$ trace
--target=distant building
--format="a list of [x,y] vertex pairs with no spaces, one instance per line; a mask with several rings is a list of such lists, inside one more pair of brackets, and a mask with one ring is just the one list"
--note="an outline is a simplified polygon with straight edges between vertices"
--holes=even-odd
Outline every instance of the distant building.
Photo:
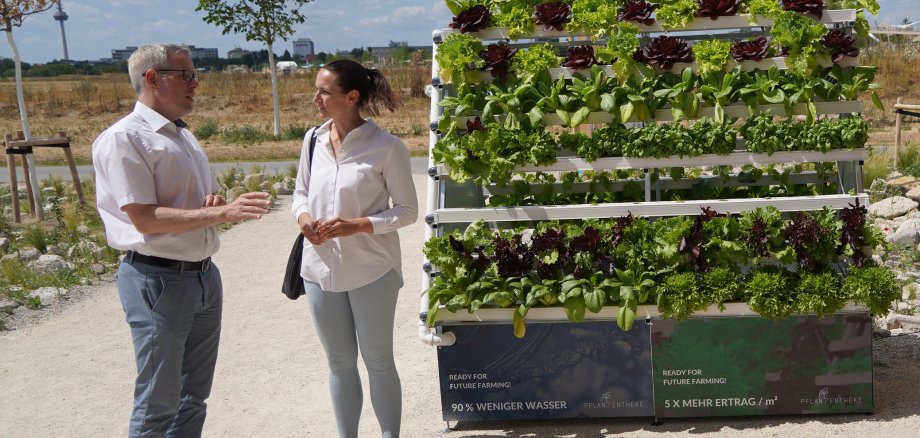
[[111,49],[112,57],[112,62],[126,62],[129,58],[138,48],[137,46],[128,46],[124,49]]
[[191,59],[215,59],[219,58],[218,52],[218,48],[198,48],[192,45],[187,46],[191,52]]
[[314,45],[313,41],[309,38],[299,38],[293,42],[293,47],[292,56],[298,57],[305,58],[309,55],[314,55]]
[[[191,59],[218,59],[218,49],[214,48],[200,48],[190,45],[188,47],[191,52]],[[124,49],[111,49],[112,56],[111,61],[114,62],[126,62],[129,58],[139,47],[134,46],[129,46]]]
[[229,51],[228,50],[227,57],[229,59],[240,59],[245,55],[252,52],[247,50],[237,47],[233,49]]
[[379,64],[388,64],[392,59],[391,53],[396,49],[404,48],[412,52],[420,50],[431,52],[431,46],[428,45],[424,46],[409,46],[407,41],[390,41],[387,47],[368,47],[369,50],[374,63]]

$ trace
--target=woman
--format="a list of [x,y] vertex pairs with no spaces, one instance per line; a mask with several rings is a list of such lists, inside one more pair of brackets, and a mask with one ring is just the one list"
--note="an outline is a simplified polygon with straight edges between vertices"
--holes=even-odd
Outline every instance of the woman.
[[[396,230],[416,221],[418,212],[416,193],[411,174],[408,149],[400,139],[386,132],[361,114],[377,116],[380,106],[395,112],[399,104],[387,81],[378,70],[368,69],[353,61],[339,59],[324,66],[316,77],[316,93],[313,100],[322,117],[329,120],[307,134],[301,156],[292,208],[305,239],[301,276],[305,282],[305,293],[330,369],[330,388],[338,430],[341,437],[357,437],[363,395],[357,367],[358,346],[367,368],[372,404],[384,437],[398,437],[400,428],[401,408],[401,388],[393,357],[393,326],[398,290],[403,286],[399,240]],[[310,158],[311,140],[316,142]]]

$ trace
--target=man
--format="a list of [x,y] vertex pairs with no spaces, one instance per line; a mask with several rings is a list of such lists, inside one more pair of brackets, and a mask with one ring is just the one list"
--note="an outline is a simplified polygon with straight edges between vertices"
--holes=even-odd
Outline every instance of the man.
[[137,369],[129,437],[156,436],[194,437],[201,435],[217,357],[222,307],[222,286],[219,271],[209,260],[219,247],[216,224],[260,218],[270,210],[266,192],[245,193],[228,205],[216,192],[218,186],[203,150],[181,119],[192,110],[198,79],[187,46],[156,44],[139,48],[128,60],[129,75],[138,97],[134,111],[101,134],[91,147],[97,188],[97,206],[105,227],[109,246],[127,252],[118,270],[117,282],[120,298],[133,338]]

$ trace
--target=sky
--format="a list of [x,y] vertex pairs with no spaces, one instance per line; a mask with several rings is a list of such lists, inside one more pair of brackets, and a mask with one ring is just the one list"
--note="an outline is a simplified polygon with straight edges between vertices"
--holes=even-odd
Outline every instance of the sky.
[[[222,35],[221,28],[203,22],[204,13],[195,12],[196,0],[62,0],[64,11],[70,16],[65,25],[69,55],[72,60],[96,60],[110,57],[112,49],[158,42],[175,42],[207,48],[217,48],[221,57],[226,57],[227,51],[239,47],[249,50],[265,49],[264,43],[246,41],[244,35]],[[315,0],[303,7],[302,12],[307,18],[306,22],[296,27],[294,35],[286,42],[275,42],[274,53],[281,54],[286,50],[292,51],[293,39],[305,37],[313,40],[316,52],[331,52],[359,47],[384,46],[391,41],[406,41],[411,45],[430,45],[432,29],[446,28],[452,15],[441,0]],[[59,24],[53,18],[53,10],[26,17],[22,27],[14,29],[13,35],[23,62],[40,63],[63,58]],[[899,24],[903,19],[920,20],[920,0],[878,0],[881,10],[878,17],[868,17],[871,24],[880,23]],[[13,53],[5,37],[0,42],[0,57],[11,58]]]

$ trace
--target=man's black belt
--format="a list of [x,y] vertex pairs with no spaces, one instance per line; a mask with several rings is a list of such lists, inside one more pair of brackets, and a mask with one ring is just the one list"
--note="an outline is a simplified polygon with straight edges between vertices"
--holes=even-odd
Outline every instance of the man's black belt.
[[207,271],[211,264],[211,258],[209,257],[201,261],[194,262],[182,261],[141,254],[134,251],[128,251],[125,260],[130,264],[135,262],[158,267],[168,269],[179,271]]

